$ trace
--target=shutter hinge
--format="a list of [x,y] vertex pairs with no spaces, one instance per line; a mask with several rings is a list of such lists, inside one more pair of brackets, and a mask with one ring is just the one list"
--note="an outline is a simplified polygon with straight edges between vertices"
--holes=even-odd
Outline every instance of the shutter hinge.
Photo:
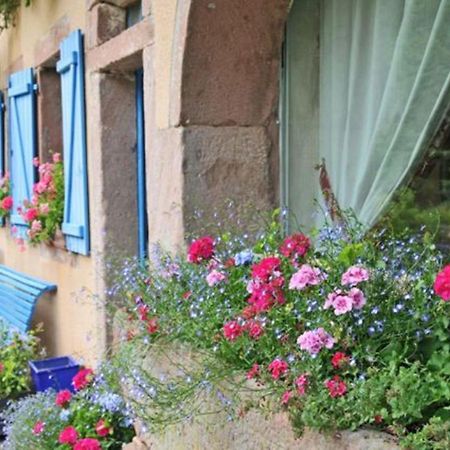
[[37,83],[36,83],[34,84],[33,85],[33,89],[37,94],[39,91],[39,87]]

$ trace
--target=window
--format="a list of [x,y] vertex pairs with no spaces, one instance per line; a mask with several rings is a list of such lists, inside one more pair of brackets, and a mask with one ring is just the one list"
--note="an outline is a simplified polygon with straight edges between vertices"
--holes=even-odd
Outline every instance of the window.
[[129,28],[141,21],[143,17],[142,14],[142,3],[143,2],[139,1],[129,5],[126,9],[126,27]]
[[348,0],[296,0],[293,5],[287,25],[283,78],[282,119],[282,202],[288,206],[301,224],[312,226],[318,221],[314,199],[320,200],[324,209],[332,209],[321,196],[328,183],[340,208],[353,210],[362,222],[369,226],[374,225],[386,209],[398,189],[406,183],[424,155],[450,101],[450,60],[446,52],[450,45],[448,26],[450,19],[450,5],[435,0],[427,2],[400,0],[383,4],[374,0],[355,2]]

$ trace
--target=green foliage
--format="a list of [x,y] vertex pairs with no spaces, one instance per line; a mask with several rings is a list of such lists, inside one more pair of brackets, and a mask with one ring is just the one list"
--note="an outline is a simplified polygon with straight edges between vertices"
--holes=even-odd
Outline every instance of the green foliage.
[[[368,233],[349,215],[345,227],[325,227],[318,231],[314,247],[295,261],[282,253],[283,237],[276,217],[259,236],[234,236],[221,230],[217,238],[214,257],[199,264],[188,263],[185,256],[172,257],[162,252],[152,255],[152,263],[147,267],[128,261],[120,270],[112,294],[123,301],[115,304],[122,312],[123,342],[114,359],[117,379],[124,380],[129,389],[127,395],[141,420],[151,429],[160,429],[170,424],[221,411],[231,418],[240,415],[251,406],[270,412],[286,409],[296,431],[300,434],[305,426],[325,431],[369,426],[389,430],[402,438],[421,431],[437,413],[450,407],[450,384],[449,361],[450,343],[449,322],[450,304],[437,297],[432,287],[443,260],[429,234],[392,236],[384,230]],[[269,278],[281,283],[282,301],[247,318],[254,266],[269,257],[280,258],[280,267]],[[368,280],[357,284],[368,302],[364,306],[341,314],[324,307],[328,294],[351,289],[341,279],[350,266],[365,268],[370,275]],[[335,339],[333,348],[324,348],[313,355],[300,348],[297,339],[306,332],[321,327]],[[325,275],[319,283],[297,290],[289,287],[294,275],[306,263]],[[325,385],[338,376],[347,391],[334,397]],[[268,367],[277,359],[287,362],[288,368],[280,377],[273,377]],[[236,322],[243,329],[233,338],[226,338],[225,325]],[[248,326],[256,320],[264,329],[256,339],[250,336]],[[207,279],[213,269],[226,276],[223,281],[209,285]],[[304,395],[297,390],[296,378],[307,375],[308,385]],[[335,352],[344,353],[346,360],[342,367],[333,366],[331,360]],[[247,381],[246,375],[256,363],[260,367],[255,380]],[[242,250],[251,254],[251,261],[240,263]],[[280,401],[287,392],[288,401]],[[155,366],[165,368],[155,372]]]
[[40,330],[31,331],[26,334],[22,334],[10,331],[6,325],[1,325],[0,332],[0,398],[14,397],[30,389],[30,379],[28,361],[36,359],[43,353],[39,353],[39,340],[36,335]]
[[[0,32],[3,30],[8,28],[14,24],[15,15],[17,11],[21,5],[21,0],[0,0],[0,21],[1,19],[0,28]],[[24,0],[23,4],[27,7],[31,5],[31,0]]]

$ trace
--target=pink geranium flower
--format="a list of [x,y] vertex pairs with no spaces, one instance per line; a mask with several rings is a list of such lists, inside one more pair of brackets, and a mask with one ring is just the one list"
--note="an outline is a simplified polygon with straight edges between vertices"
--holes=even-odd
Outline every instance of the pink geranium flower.
[[91,438],[85,438],[78,441],[77,441],[73,448],[73,450],[101,450],[102,448],[101,444],[100,443],[97,439]]
[[255,363],[256,364],[253,364],[252,368],[247,372],[246,377],[248,379],[252,379],[259,375],[259,369],[260,369],[259,365]]
[[86,369],[80,369],[78,373],[73,377],[72,382],[73,385],[76,390],[81,390],[88,386],[93,379],[93,370],[89,368],[84,368]]
[[248,332],[249,336],[253,339],[258,340],[263,334],[264,330],[262,326],[258,321],[254,320],[249,320],[245,325],[245,327]]
[[8,211],[12,208],[13,204],[13,200],[11,196],[8,196],[4,198],[1,203],[1,208]]
[[314,268],[307,264],[303,264],[300,268],[292,277],[289,284],[289,289],[294,290],[304,290],[307,286],[318,285],[324,279],[323,275],[318,268]]
[[351,297],[346,295],[337,295],[334,299],[333,303],[334,311],[335,315],[341,315],[346,313],[352,310],[353,306],[353,301]]
[[365,268],[357,266],[350,266],[347,270],[342,276],[341,283],[344,285],[356,285],[360,283],[369,279],[369,273]]
[[356,288],[352,288],[349,292],[348,295],[352,300],[353,304],[353,308],[358,309],[362,309],[363,307],[366,303],[366,299],[363,293],[360,289]]
[[214,269],[208,274],[206,278],[207,284],[211,287],[227,279],[226,275]]
[[285,391],[282,396],[281,399],[281,404],[286,405],[287,405],[289,401],[292,397],[293,396],[293,392],[291,391]]
[[305,332],[296,340],[301,349],[306,351],[312,355],[316,355],[324,348],[330,349],[334,346],[335,341],[332,336],[327,333],[323,328],[317,328],[317,329]]
[[112,428],[109,426],[108,425],[104,419],[100,419],[97,423],[95,429],[98,436],[103,437],[104,437],[111,433]]
[[45,427],[45,423],[41,421],[37,421],[33,427],[32,431],[34,435],[39,435],[44,431]]

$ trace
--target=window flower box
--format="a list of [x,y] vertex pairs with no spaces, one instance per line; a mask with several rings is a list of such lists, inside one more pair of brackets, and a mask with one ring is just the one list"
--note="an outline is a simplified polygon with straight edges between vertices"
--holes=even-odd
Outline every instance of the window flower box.
[[74,392],[74,388],[72,384],[72,378],[78,373],[80,366],[73,358],[69,356],[52,358],[36,361],[30,361],[29,364],[33,383],[37,392],[42,392],[50,388],[58,390],[68,389]]

